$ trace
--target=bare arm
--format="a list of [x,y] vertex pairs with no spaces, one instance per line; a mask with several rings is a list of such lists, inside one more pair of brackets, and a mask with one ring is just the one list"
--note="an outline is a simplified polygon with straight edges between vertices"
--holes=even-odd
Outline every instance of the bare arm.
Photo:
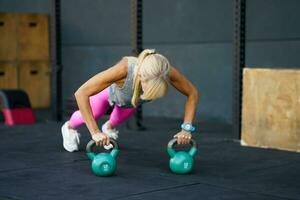
[[194,119],[196,111],[199,98],[199,93],[196,87],[178,71],[173,67],[172,66],[170,73],[170,81],[171,83],[176,89],[187,97],[185,108],[184,122],[187,123],[192,123]]
[[92,111],[89,100],[89,97],[98,93],[103,90],[109,86],[113,83],[123,79],[126,77],[127,73],[127,59],[123,58],[120,62],[104,71],[101,72],[97,74],[84,83],[75,93],[75,96],[79,109],[89,131],[92,135],[97,133],[100,132],[99,128],[93,116]]
[[[170,73],[170,82],[176,89],[187,97],[185,108],[184,123],[192,123],[195,117],[198,102],[199,98],[199,93],[196,87],[187,79],[179,72],[173,67],[172,66]],[[174,137],[178,137],[177,142],[179,144],[187,144],[189,143],[192,136],[191,133],[182,130],[182,131],[178,132]]]

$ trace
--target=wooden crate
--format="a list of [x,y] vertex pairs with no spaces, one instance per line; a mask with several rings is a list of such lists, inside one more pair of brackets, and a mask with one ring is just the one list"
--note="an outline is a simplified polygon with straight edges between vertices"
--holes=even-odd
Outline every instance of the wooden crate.
[[44,14],[18,14],[18,21],[19,21],[17,34],[18,38],[18,52],[17,59],[20,61],[49,61],[49,24],[48,15]]
[[0,63],[0,89],[10,89],[17,88],[18,84],[17,83],[17,70],[15,65],[11,63]]
[[267,148],[272,148],[300,152],[300,70],[276,69],[252,69],[246,68],[244,71],[243,98],[242,121],[242,145]]
[[1,13],[0,14],[0,61],[12,61],[16,60],[17,47],[16,32],[17,23],[15,14]]
[[24,89],[27,93],[30,99],[33,108],[45,108],[50,106],[50,76],[49,63],[47,62],[23,62],[19,64],[19,88]]

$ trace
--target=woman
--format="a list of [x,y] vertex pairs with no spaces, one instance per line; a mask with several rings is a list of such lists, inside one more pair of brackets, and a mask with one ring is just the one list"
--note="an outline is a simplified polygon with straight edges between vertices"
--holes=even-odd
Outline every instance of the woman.
[[[109,147],[109,138],[117,139],[118,135],[117,126],[124,122],[134,114],[137,106],[146,102],[151,101],[166,95],[170,84],[187,97],[185,107],[185,113],[183,123],[178,127],[182,129],[173,136],[178,138],[177,144],[188,144],[193,135],[191,134],[196,128],[192,125],[195,115],[199,96],[198,91],[194,85],[173,67],[169,63],[165,57],[151,49],[146,49],[137,57],[124,57],[120,62],[104,71],[97,74],[82,85],[75,93],[75,95],[79,110],[73,113],[70,119],[62,126],[63,146],[67,151],[72,152],[78,150],[80,134],[76,130],[79,126],[85,123],[93,139],[97,145]],[[113,106],[113,110],[108,121],[104,124],[100,130],[96,122],[96,120],[102,117],[110,106]]]

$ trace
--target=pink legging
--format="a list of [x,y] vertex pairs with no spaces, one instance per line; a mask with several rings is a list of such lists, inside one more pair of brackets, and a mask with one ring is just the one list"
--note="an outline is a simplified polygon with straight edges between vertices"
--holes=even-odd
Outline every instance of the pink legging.
[[[107,111],[110,106],[108,99],[109,97],[109,90],[107,87],[106,89],[95,95],[90,97],[90,103],[94,118],[96,120],[102,117]],[[125,121],[130,117],[132,116],[136,109],[137,108],[123,108],[116,105],[115,105],[109,119],[110,124],[111,124],[113,128]],[[75,129],[79,127],[81,125],[85,123],[83,119],[79,110],[76,110],[72,115],[70,119],[70,126]]]

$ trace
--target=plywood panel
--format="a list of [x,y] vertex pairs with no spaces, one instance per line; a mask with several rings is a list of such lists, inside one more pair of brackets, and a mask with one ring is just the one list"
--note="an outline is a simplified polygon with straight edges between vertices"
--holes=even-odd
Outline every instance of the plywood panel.
[[23,62],[19,64],[19,86],[20,88],[25,90],[29,96],[31,103],[33,108],[44,108],[49,107],[50,103],[50,77],[49,64],[46,62]]
[[17,46],[17,42],[16,37],[17,39],[16,32],[16,14],[0,13],[0,61],[13,61],[16,59],[16,55],[17,49],[16,51]]
[[45,60],[49,60],[49,30],[48,15],[42,14],[19,14],[19,24],[17,33],[18,37],[18,60],[25,61],[40,60],[44,61]]
[[259,147],[281,149],[300,152],[300,70],[266,69],[246,69],[244,71],[243,98],[242,121],[242,139],[241,143],[244,145]]
[[17,72],[16,67],[14,64],[10,63],[0,63],[0,89],[12,89],[17,88]]

